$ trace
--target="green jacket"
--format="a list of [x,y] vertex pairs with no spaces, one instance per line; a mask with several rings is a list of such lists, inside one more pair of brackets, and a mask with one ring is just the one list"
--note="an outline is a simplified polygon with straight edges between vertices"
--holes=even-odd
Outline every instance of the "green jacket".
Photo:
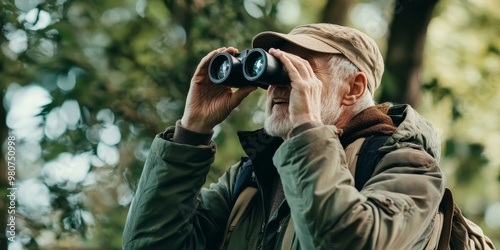
[[[388,114],[398,127],[380,150],[388,152],[376,167],[373,175],[359,193],[351,184],[354,180],[346,166],[346,157],[335,126],[326,125],[309,129],[283,142],[258,134],[240,134],[244,139],[242,145],[252,160],[259,190],[233,232],[227,249],[281,249],[281,243],[289,217],[293,217],[295,233],[292,249],[424,249],[432,231],[432,221],[437,211],[445,186],[445,179],[438,166],[440,152],[440,140],[431,125],[409,106],[398,106],[391,109]],[[158,135],[153,143],[128,215],[123,235],[123,249],[218,249],[233,204],[232,191],[241,164],[234,165],[208,188],[201,189],[214,158],[216,148],[213,142],[207,146],[192,146],[169,141],[174,128],[168,128],[166,132],[167,140]],[[281,179],[286,199],[274,214],[268,214],[270,186],[266,180],[276,170]],[[275,167],[261,164],[271,160]]]

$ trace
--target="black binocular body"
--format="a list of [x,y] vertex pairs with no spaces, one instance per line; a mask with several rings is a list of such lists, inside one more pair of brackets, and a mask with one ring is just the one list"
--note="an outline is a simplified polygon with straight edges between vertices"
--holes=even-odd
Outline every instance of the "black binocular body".
[[226,52],[222,52],[215,55],[210,62],[208,72],[210,80],[216,84],[238,88],[250,85],[256,86],[267,89],[269,85],[290,85],[290,80],[288,74],[280,60],[268,53],[263,49],[259,48],[249,49],[245,50],[238,54],[233,55]]

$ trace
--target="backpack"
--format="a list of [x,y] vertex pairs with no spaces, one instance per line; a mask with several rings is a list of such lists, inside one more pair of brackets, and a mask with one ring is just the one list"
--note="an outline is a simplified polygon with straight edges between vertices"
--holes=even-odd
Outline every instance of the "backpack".
[[[446,188],[439,206],[439,210],[434,219],[434,230],[424,250],[494,250],[496,249],[492,242],[483,232],[480,227],[471,221],[464,217],[459,208],[454,201],[452,193],[450,189]],[[364,138],[360,138],[346,147],[345,151],[348,162],[348,167],[355,180],[354,185],[359,192],[372,175],[376,166],[386,153],[378,150],[387,140],[390,136],[382,135],[377,135]],[[233,190],[232,196],[232,200],[235,201],[226,226],[224,238],[219,250],[226,250],[231,234],[253,197],[257,192],[256,186],[251,184],[253,177],[252,162],[247,158],[242,158],[240,172],[237,177]],[[293,219],[290,217],[282,243],[282,250],[291,250],[294,237]],[[356,169],[361,169],[362,166],[363,171],[356,171]]]

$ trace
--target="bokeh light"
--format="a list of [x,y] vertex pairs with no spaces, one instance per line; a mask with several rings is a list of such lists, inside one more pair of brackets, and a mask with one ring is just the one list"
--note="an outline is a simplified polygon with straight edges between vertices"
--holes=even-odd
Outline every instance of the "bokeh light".
[[8,111],[6,123],[8,127],[12,130],[12,134],[16,136],[19,139],[26,139],[38,141],[39,139],[43,137],[43,131],[40,126],[43,122],[43,118],[39,115],[45,105],[51,103],[52,99],[51,95],[47,91],[47,90],[37,85],[33,84],[23,87],[14,83],[9,86],[6,92],[4,105]]
[[495,202],[487,207],[485,214],[485,218],[484,218],[486,225],[490,228],[494,230],[500,230],[500,202]]

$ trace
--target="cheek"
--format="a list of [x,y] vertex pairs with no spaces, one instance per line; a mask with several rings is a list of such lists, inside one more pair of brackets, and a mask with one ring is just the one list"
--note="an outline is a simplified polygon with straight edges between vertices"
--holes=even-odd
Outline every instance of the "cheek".
[[342,83],[338,90],[338,95],[341,97],[343,97],[349,94],[350,90],[350,86],[347,82],[343,82],[345,83]]
[[325,81],[327,82],[323,82],[322,97],[322,98],[326,98],[332,95],[333,92],[335,92],[335,86],[332,85],[335,84],[331,81]]

